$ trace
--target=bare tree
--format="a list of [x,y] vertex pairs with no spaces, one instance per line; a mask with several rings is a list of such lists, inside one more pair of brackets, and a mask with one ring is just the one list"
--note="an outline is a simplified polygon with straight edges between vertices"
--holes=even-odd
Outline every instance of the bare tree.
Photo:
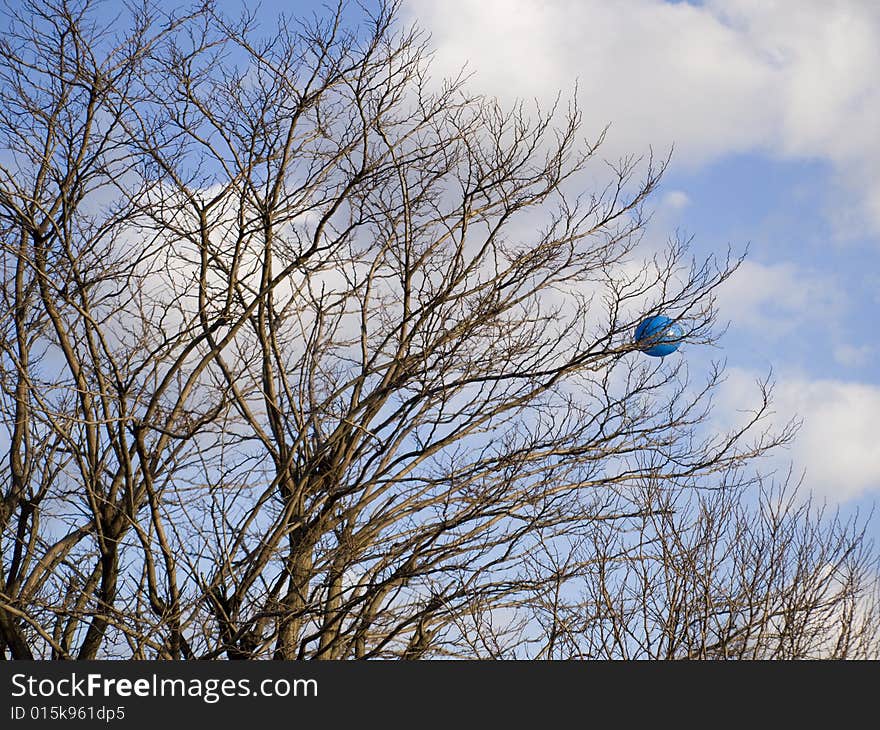
[[[744,427],[720,434],[707,421],[721,367],[692,378],[683,359],[646,362],[631,340],[640,317],[663,311],[683,323],[688,347],[715,341],[714,290],[734,273],[739,260],[694,262],[683,239],[647,259],[641,250],[646,204],[661,179],[666,159],[601,160],[599,139],[582,140],[576,106],[504,109],[492,99],[469,95],[463,79],[432,80],[424,37],[398,24],[392,4],[352,25],[342,10],[297,23],[283,18],[265,40],[248,14],[232,20],[204,3],[173,15],[147,3],[109,19],[88,1],[30,0],[8,10],[0,55],[0,182],[6,319],[2,339],[2,409],[7,460],[1,509],[0,656],[180,658],[565,657],[877,656],[876,563],[863,533],[762,488],[755,459],[790,439],[795,429],[767,430],[770,393]],[[594,193],[583,193],[587,173],[605,181]]]

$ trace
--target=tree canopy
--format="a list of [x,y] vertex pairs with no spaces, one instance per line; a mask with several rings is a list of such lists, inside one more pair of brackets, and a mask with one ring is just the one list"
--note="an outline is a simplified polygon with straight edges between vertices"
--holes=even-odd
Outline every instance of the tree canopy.
[[91,1],[26,0],[7,12],[0,50],[0,205],[4,304],[0,406],[5,463],[0,508],[0,655],[13,658],[596,658],[878,657],[877,557],[860,527],[805,504],[790,481],[760,474],[759,458],[792,438],[795,428],[768,429],[772,383],[762,383],[763,403],[740,428],[722,432],[709,419],[722,365],[691,373],[683,356],[658,360],[641,356],[631,334],[642,317],[662,313],[682,323],[686,350],[717,341],[715,293],[741,259],[695,260],[686,239],[673,238],[661,254],[643,255],[649,206],[667,158],[602,159],[602,130],[585,139],[574,101],[543,110],[469,94],[465,78],[432,78],[428,40],[386,4],[352,22],[346,11],[259,27],[253,14],[231,19],[208,3],[172,14],[150,3],[110,19]]

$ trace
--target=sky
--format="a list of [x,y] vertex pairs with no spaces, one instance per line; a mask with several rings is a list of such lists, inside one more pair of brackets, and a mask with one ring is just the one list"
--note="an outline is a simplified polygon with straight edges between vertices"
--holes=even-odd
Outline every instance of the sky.
[[[711,0],[687,2],[663,0],[402,0],[402,19],[429,32],[435,76],[470,72],[470,88],[510,104],[521,98],[548,105],[559,93],[577,93],[587,131],[611,125],[603,148],[606,158],[674,149],[673,160],[654,202],[651,236],[692,235],[697,256],[749,250],[745,264],[720,292],[720,320],[730,324],[716,352],[682,351],[695,361],[721,356],[727,361],[728,377],[718,396],[718,416],[723,422],[759,399],[756,381],[773,371],[779,422],[798,416],[803,423],[798,440],[778,460],[806,473],[805,488],[845,513],[870,510],[880,497],[880,448],[876,446],[875,421],[880,409],[880,316],[880,77],[880,3],[867,0]],[[297,14],[320,10],[320,2],[264,0],[260,13],[271,19],[280,11]],[[874,515],[871,531],[880,539],[880,516]]]
[[[577,93],[587,131],[611,125],[603,149],[608,158],[674,148],[672,163],[655,198],[651,234],[660,237],[679,231],[692,236],[696,255],[748,250],[747,262],[720,292],[720,319],[730,325],[712,356],[726,359],[729,376],[717,399],[722,421],[759,398],[755,383],[772,369],[779,421],[795,415],[804,421],[797,441],[779,459],[806,473],[805,488],[831,505],[868,511],[880,496],[880,447],[876,446],[875,421],[880,409],[880,316],[880,107],[880,2],[861,0],[711,0],[684,3],[659,0],[402,0],[402,18],[430,33],[434,75],[452,75],[464,67],[471,75],[469,87],[511,103],[521,98],[550,104],[558,92]],[[280,3],[275,0],[261,4],[267,18],[280,10],[297,13],[321,7],[317,2]],[[874,517],[874,533],[880,538],[880,518]]]

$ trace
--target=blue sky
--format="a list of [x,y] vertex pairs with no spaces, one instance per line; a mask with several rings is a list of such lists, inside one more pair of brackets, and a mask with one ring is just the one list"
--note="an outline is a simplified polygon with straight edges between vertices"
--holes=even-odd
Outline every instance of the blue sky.
[[[845,511],[873,505],[880,494],[880,447],[875,447],[874,420],[880,408],[880,316],[880,145],[875,134],[880,122],[880,4],[858,0],[706,0],[702,2],[571,0],[402,0],[403,18],[428,30],[435,53],[435,74],[450,74],[467,64],[473,88],[508,102],[521,98],[549,102],[558,90],[571,91],[577,80],[587,130],[612,125],[604,151],[610,157],[676,145],[673,163],[656,198],[651,234],[661,239],[679,229],[693,236],[697,255],[749,248],[748,262],[721,294],[720,315],[731,324],[720,344],[731,374],[718,404],[733,411],[758,397],[753,382],[772,367],[778,386],[777,408],[781,418],[797,413],[805,421],[800,439],[785,457],[807,472],[806,487]],[[322,6],[314,2],[281,3],[262,2],[262,14],[270,19],[279,11],[298,13]],[[875,518],[872,532],[880,538],[880,518]],[[708,354],[690,351],[687,355],[698,361]]]

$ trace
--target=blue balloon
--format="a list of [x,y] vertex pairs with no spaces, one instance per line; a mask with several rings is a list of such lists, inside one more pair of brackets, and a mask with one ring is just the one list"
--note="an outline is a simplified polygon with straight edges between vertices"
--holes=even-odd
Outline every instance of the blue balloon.
[[663,357],[676,351],[679,347],[684,333],[681,326],[666,316],[658,315],[645,318],[636,328],[634,338],[637,345],[646,355],[657,357]]

